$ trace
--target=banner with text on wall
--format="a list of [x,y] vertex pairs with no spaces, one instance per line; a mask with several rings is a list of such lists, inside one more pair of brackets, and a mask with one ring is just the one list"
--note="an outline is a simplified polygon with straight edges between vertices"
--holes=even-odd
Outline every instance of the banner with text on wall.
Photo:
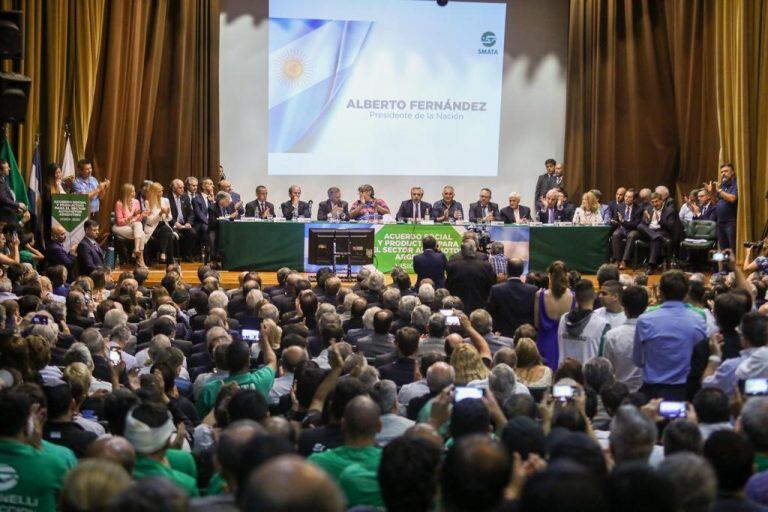
[[[413,273],[413,257],[422,252],[422,238],[427,235],[432,235],[437,239],[438,247],[448,258],[459,252],[462,237],[467,228],[463,226],[446,225],[442,224],[429,225],[407,224],[360,224],[306,223],[304,231],[304,268],[306,272],[315,272],[324,265],[313,265],[309,263],[309,229],[375,229],[373,265],[382,272],[390,272],[394,267],[399,266],[409,273]],[[492,240],[502,242],[504,246],[504,253],[508,258],[515,257],[521,258],[525,262],[526,272],[528,267],[530,232],[528,226],[494,226],[487,229]],[[360,266],[352,266],[352,272],[357,272]],[[337,267],[343,266],[343,261],[338,261]]]
[[67,231],[67,237],[64,243],[64,247],[68,248],[72,245],[78,244],[85,236],[84,229],[84,224],[89,216],[89,209],[88,196],[84,194],[54,194],[52,197],[52,216],[51,221],[53,226],[59,225]]

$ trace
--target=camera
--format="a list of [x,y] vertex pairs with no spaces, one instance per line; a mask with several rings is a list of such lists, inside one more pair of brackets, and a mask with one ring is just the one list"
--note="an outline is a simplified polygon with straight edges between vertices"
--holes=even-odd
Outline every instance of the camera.
[[745,241],[742,245],[746,248],[755,248],[759,249],[763,247],[764,243],[763,241]]
[[476,233],[477,235],[477,250],[480,252],[488,252],[488,248],[492,242],[490,234],[486,226],[482,225],[470,225],[467,229]]

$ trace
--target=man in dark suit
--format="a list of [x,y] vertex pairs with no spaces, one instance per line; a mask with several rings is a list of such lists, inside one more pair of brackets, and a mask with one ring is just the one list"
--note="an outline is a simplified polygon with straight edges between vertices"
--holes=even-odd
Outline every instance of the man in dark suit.
[[543,207],[541,202],[545,197],[548,191],[558,186],[557,177],[555,173],[556,161],[550,158],[545,161],[546,172],[538,177],[535,191],[536,211],[540,211]]
[[311,218],[311,210],[309,204],[300,200],[301,192],[301,188],[296,185],[291,185],[289,188],[289,200],[281,204],[281,209],[283,216],[287,220],[291,220],[295,218]]
[[77,248],[77,258],[79,273],[82,276],[90,275],[97,267],[101,267],[105,265],[104,253],[96,240],[99,234],[99,223],[91,219],[87,219],[84,224],[85,232],[85,236],[79,244]]
[[16,222],[17,214],[22,214],[28,209],[24,203],[17,202],[8,184],[8,176],[10,172],[10,164],[5,160],[0,160],[0,223],[9,224]]
[[479,202],[471,203],[469,211],[469,222],[488,222],[496,220],[499,220],[499,209],[497,204],[490,201],[492,194],[491,190],[487,188],[480,189]]
[[532,220],[530,207],[520,206],[520,194],[516,192],[512,192],[509,196],[509,206],[503,208],[500,212],[500,219],[506,224],[519,224],[525,222],[529,222]]
[[699,205],[693,205],[694,211],[694,220],[706,220],[717,221],[716,206],[712,203],[709,191],[705,189],[699,190],[697,198],[699,202]]
[[196,235],[197,242],[200,247],[208,245],[208,237],[209,207],[214,203],[213,194],[213,182],[207,178],[202,181],[202,191],[192,199],[193,215],[192,225]]
[[320,203],[318,209],[317,219],[321,221],[334,220],[349,220],[348,202],[341,200],[340,188],[334,186],[329,188],[327,192],[328,196],[328,200]]
[[650,254],[649,258],[650,270],[653,271],[657,268],[661,254],[662,246],[665,241],[669,241],[674,245],[679,239],[682,228],[677,211],[673,203],[665,206],[663,198],[659,193],[655,192],[651,195],[651,201],[652,209],[644,212],[644,217],[638,228],[641,238],[649,242],[650,246]]
[[559,193],[556,189],[552,189],[547,192],[541,202],[540,208],[537,214],[538,221],[546,224],[552,224],[556,222],[565,222],[566,213]]
[[275,215],[274,205],[267,201],[268,191],[267,187],[263,185],[259,185],[256,189],[256,199],[246,204],[245,215],[247,217],[257,217],[265,219],[274,217]]
[[67,236],[66,230],[60,225],[53,225],[51,228],[51,240],[46,247],[46,262],[49,268],[56,265],[61,265],[65,267],[67,271],[68,281],[71,281],[74,277],[74,266],[77,260],[76,256],[77,246],[73,245],[70,247],[63,247]]
[[209,245],[213,259],[219,259],[220,255],[217,246],[218,230],[221,222],[232,220],[237,217],[237,213],[232,202],[231,196],[226,192],[217,192],[216,201],[209,206],[208,215],[208,235]]
[[476,309],[485,307],[490,288],[496,283],[496,275],[490,263],[477,258],[477,246],[474,240],[465,240],[461,246],[461,258],[453,260],[448,264],[446,286],[452,295],[456,295],[463,301],[467,315]]
[[167,195],[170,206],[172,218],[170,224],[179,237],[180,250],[182,258],[187,259],[191,257],[195,241],[195,233],[191,223],[194,216],[192,205],[190,199],[184,192],[184,183],[179,179],[174,179],[171,184],[171,189]]
[[412,187],[410,191],[411,199],[402,202],[396,216],[396,220],[401,221],[405,221],[409,219],[420,219],[430,218],[430,212],[432,208],[432,204],[422,201],[424,190],[420,187]]
[[232,201],[233,206],[237,212],[239,217],[245,213],[244,206],[240,194],[233,190],[232,186],[230,182],[223,177],[219,182],[219,191],[223,191],[229,193]]
[[511,258],[507,264],[508,281],[492,286],[486,305],[486,309],[493,319],[495,328],[502,336],[513,337],[516,329],[521,325],[528,323],[533,325],[534,319],[534,305],[537,287],[522,282],[521,278],[525,266],[523,260],[516,258]]
[[620,210],[624,210],[624,205],[625,195],[627,191],[626,187],[619,187],[616,191],[615,200],[609,201],[608,206],[608,214],[610,219],[613,220],[616,218],[616,213]]
[[643,219],[643,208],[639,205],[635,205],[635,193],[632,189],[625,191],[623,198],[623,202],[619,203],[611,222],[616,228],[611,237],[611,243],[612,257],[615,262],[620,262],[620,269],[626,268],[626,262],[630,260],[634,243],[640,235],[637,229]]
[[413,264],[414,270],[417,275],[416,289],[424,278],[429,278],[434,281],[436,289],[445,287],[445,272],[448,264],[447,259],[444,253],[438,251],[437,242],[434,236],[430,235],[425,235],[422,240],[423,253],[413,257]]

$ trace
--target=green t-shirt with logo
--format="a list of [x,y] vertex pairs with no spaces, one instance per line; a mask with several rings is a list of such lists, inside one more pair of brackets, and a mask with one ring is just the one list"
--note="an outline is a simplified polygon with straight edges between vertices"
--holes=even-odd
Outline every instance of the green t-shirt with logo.
[[271,367],[265,366],[254,371],[229,376],[226,379],[213,381],[208,383],[204,386],[197,402],[197,409],[199,418],[203,418],[210,412],[214,405],[219,392],[222,386],[236,381],[240,389],[251,389],[259,391],[266,399],[274,383],[275,374]]
[[57,495],[62,486],[62,482],[68,470],[65,461],[42,450],[38,450],[30,445],[18,441],[2,440],[0,444],[0,510],[37,511],[56,511]]
[[135,480],[139,480],[143,478],[157,476],[166,477],[191,497],[200,496],[195,479],[189,475],[180,471],[171,468],[147,456],[138,454],[137,457],[133,475]]

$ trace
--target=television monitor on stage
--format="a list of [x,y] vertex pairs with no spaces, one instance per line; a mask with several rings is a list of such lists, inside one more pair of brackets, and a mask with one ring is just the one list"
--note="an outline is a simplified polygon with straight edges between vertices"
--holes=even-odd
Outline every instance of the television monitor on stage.
[[315,265],[334,265],[334,239],[336,246],[336,265],[344,265],[348,263],[352,265],[365,265],[373,263],[374,232],[373,228],[345,229],[309,228],[309,263]]

